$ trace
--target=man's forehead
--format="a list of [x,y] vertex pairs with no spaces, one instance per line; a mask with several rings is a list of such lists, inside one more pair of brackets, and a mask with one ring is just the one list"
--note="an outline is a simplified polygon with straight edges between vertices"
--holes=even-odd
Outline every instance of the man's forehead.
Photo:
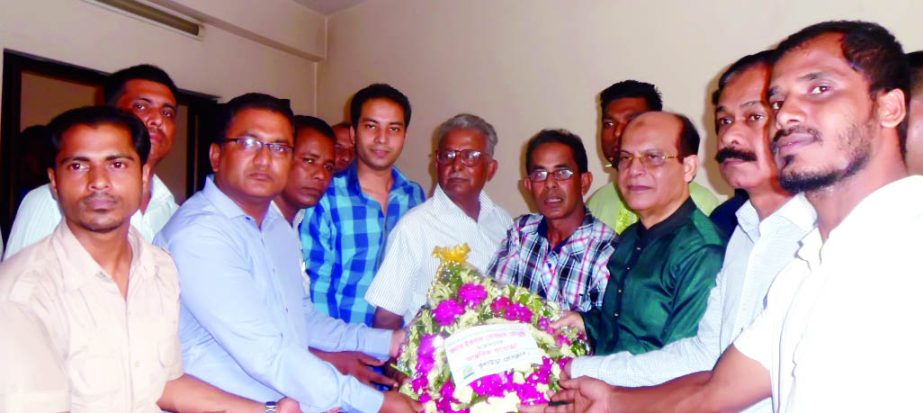
[[732,112],[737,109],[742,109],[753,106],[757,106],[765,103],[766,92],[768,89],[769,75],[770,69],[766,64],[759,64],[750,67],[732,77],[727,83],[722,91],[715,112],[728,111]]
[[682,122],[674,114],[663,112],[647,112],[634,119],[626,128],[622,138],[622,144],[630,143],[634,141],[647,141],[649,137],[667,135],[677,137],[682,126]]
[[157,82],[143,79],[133,79],[125,82],[120,100],[128,99],[129,100],[144,99],[159,105],[176,106],[176,98],[168,86]]
[[323,133],[312,128],[304,128],[299,130],[296,136],[295,142],[296,148],[309,147],[320,147],[322,148],[327,146],[334,147],[334,141],[329,137],[323,134]]
[[770,84],[770,93],[779,83],[808,80],[819,75],[840,75],[855,71],[843,55],[841,42],[843,34],[835,33],[826,33],[808,40],[789,50],[779,57],[773,66]]
[[555,142],[548,142],[537,146],[531,156],[532,169],[540,167],[553,167],[568,164],[576,164],[575,156],[571,148],[563,143]]

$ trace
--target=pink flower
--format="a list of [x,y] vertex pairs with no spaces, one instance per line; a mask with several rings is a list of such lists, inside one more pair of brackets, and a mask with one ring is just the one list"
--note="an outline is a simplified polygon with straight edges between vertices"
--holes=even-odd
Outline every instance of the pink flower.
[[513,372],[507,372],[500,374],[494,374],[486,376],[474,381],[470,385],[475,394],[484,397],[503,397],[506,392],[515,390],[515,386],[513,382]]
[[512,304],[510,299],[506,297],[499,297],[494,299],[490,306],[493,313],[497,316],[501,317],[505,317],[506,313],[508,307]]
[[427,392],[422,392],[424,393],[420,394],[420,397],[418,401],[421,403],[426,403],[432,400],[432,399],[431,395]]
[[555,337],[555,341],[558,346],[568,345],[572,345],[572,341],[564,334],[560,334]]
[[506,319],[512,321],[518,321],[526,323],[530,323],[532,318],[532,312],[524,305],[516,303],[509,306],[506,310]]
[[429,386],[428,379],[426,375],[422,375],[412,380],[411,384],[414,391],[419,394]]
[[531,405],[543,403],[547,403],[548,399],[544,393],[538,391],[534,384],[526,383],[524,384],[516,385],[516,392],[518,397],[519,397],[522,405]]
[[468,308],[474,308],[480,305],[487,297],[487,291],[482,285],[469,283],[461,286],[458,291],[458,297],[461,303]]
[[540,317],[539,322],[538,320],[538,325],[541,330],[550,334],[554,334],[554,330],[551,326],[551,322],[545,317]]
[[464,309],[454,300],[445,300],[440,302],[433,311],[434,319],[443,327],[453,324],[458,317],[464,313]]

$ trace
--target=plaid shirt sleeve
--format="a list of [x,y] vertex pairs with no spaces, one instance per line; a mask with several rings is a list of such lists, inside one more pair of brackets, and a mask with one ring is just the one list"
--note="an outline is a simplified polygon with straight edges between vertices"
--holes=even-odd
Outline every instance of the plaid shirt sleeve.
[[498,250],[488,267],[487,271],[487,275],[499,281],[506,283],[512,283],[518,278],[519,258],[519,254],[521,249],[520,242],[519,220],[518,220],[508,229],[506,238],[502,241]]
[[324,196],[312,210],[307,213],[300,232],[302,247],[305,259],[305,267],[311,281],[310,288],[310,296],[313,303],[314,310],[337,318],[338,306],[336,300],[335,290],[332,286],[331,278],[334,274],[338,274],[342,271],[339,253],[336,247],[337,229],[333,222],[329,209],[328,197]]
[[593,257],[592,273],[587,292],[587,298],[596,297],[591,303],[592,307],[601,308],[610,276],[608,268],[608,263],[618,241],[618,236],[607,227],[601,225],[597,230],[602,232],[599,236],[599,241],[592,251]]

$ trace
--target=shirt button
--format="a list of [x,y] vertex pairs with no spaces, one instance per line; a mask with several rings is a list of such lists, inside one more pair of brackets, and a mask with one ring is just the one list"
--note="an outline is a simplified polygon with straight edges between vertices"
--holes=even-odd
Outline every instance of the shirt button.
[[623,290],[621,289],[617,289],[617,293],[621,294]]
[[141,367],[140,366],[140,363],[137,361],[134,362],[134,367],[137,368]]
[[637,251],[641,251],[641,247],[639,246],[638,246],[634,249]]
[[614,317],[618,318],[619,316],[619,314],[620,313],[616,312],[612,315],[614,315]]
[[626,271],[630,270],[631,268],[632,267],[628,266],[626,267]]

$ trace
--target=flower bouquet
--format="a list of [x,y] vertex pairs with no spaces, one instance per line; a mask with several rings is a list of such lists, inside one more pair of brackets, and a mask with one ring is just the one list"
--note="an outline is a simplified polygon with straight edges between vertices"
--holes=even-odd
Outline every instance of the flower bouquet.
[[452,248],[436,248],[433,255],[442,260],[427,297],[427,305],[420,310],[408,328],[408,341],[397,360],[396,369],[409,377],[410,381],[401,386],[400,391],[421,402],[427,412],[516,412],[518,404],[529,405],[548,402],[549,395],[557,391],[561,368],[568,359],[587,354],[589,347],[585,339],[572,329],[553,330],[550,322],[560,316],[560,308],[523,288],[499,283],[482,275],[465,262],[469,248],[465,244]]

